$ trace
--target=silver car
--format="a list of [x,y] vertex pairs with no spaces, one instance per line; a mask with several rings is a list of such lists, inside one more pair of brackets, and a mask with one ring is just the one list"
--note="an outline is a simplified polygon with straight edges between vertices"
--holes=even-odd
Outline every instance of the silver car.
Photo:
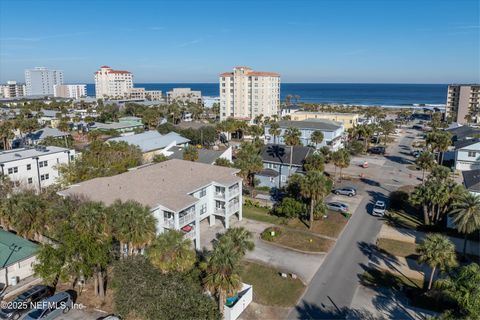
[[334,211],[341,212],[347,212],[349,211],[349,207],[346,204],[338,202],[327,202],[326,205],[327,209]]
[[66,292],[60,292],[48,298],[37,303],[36,307],[34,310],[27,314],[24,320],[38,320],[36,319],[48,320],[55,319],[63,314],[65,314],[73,307],[73,302],[71,296]]
[[334,189],[333,192],[334,193],[338,195],[345,195],[350,197],[355,196],[357,192],[355,188],[353,187],[339,187],[341,188]]
[[375,204],[372,211],[372,215],[382,217],[385,215],[386,209],[386,205],[384,201],[378,200]]

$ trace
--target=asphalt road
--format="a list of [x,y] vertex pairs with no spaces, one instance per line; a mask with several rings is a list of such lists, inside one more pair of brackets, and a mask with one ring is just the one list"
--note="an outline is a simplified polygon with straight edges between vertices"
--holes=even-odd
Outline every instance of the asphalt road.
[[371,179],[365,180],[361,187],[366,194],[337,242],[334,248],[325,258],[324,262],[315,275],[301,300],[289,315],[288,319],[332,319],[361,318],[366,317],[349,308],[359,283],[359,276],[363,273],[368,262],[369,247],[375,244],[376,238],[383,222],[380,218],[374,217],[369,214],[375,200],[387,198],[390,192],[396,189],[396,185],[406,184],[404,180],[409,175],[404,173],[405,165],[411,162],[412,158],[406,155],[408,147],[412,144],[411,134],[405,133],[399,137],[397,142],[388,149],[389,155],[386,160],[381,173]]

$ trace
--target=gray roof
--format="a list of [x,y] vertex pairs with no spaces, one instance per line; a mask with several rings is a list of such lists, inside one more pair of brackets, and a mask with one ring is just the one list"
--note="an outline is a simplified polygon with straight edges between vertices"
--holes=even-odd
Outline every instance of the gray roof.
[[29,158],[62,152],[66,152],[70,150],[70,149],[52,146],[47,146],[44,152],[38,148],[22,148],[5,151],[0,152],[0,163],[3,163]]
[[144,126],[140,123],[126,122],[114,122],[108,123],[94,122],[94,124],[90,126],[93,129],[114,130],[128,129],[129,128],[143,127]]
[[309,147],[301,146],[292,146],[280,145],[268,144],[262,148],[261,154],[263,163],[264,162],[283,164],[288,164],[292,163],[292,165],[302,167],[305,159],[309,154],[313,153],[313,148]]
[[287,128],[292,127],[300,129],[310,129],[324,131],[334,131],[342,127],[342,123],[334,121],[323,119],[308,119],[310,120],[298,121],[287,121],[285,120],[277,122],[281,128]]
[[480,170],[476,169],[478,170],[463,171],[462,173],[465,187],[470,191],[480,193]]
[[141,150],[143,152],[148,152],[165,148],[174,142],[176,145],[188,143],[190,141],[177,133],[173,132],[163,135],[156,131],[148,131],[143,133],[132,135],[120,137],[112,138],[107,141],[123,141],[133,145],[137,145]]
[[264,169],[258,173],[255,174],[259,176],[272,177],[278,177],[279,175],[280,174],[276,171],[272,169],[266,168],[268,169]]
[[134,200],[151,208],[155,208],[161,205],[172,211],[178,212],[196,203],[198,199],[188,194],[214,182],[227,186],[240,182],[241,178],[237,177],[238,169],[215,166],[195,162],[174,159],[138,168],[116,176],[96,178],[72,186],[68,189],[59,192],[59,194],[67,196],[72,195],[84,196],[94,201],[101,201],[108,206],[118,199],[123,201]]
[[70,135],[68,132],[64,132],[59,130],[60,129],[46,127],[41,129],[34,132],[28,134],[26,138],[33,140],[40,141],[48,137],[62,137]]
[[480,140],[479,138],[475,138],[473,139],[467,139],[455,141],[454,144],[455,149],[469,149],[468,147],[477,143],[480,142]]
[[[226,151],[224,150],[214,150],[202,149],[198,149],[198,158],[196,162],[198,162],[208,164],[212,164]],[[167,150],[174,153],[168,156],[172,159],[183,159],[183,149],[185,148],[177,147],[173,147],[169,149]]]
[[467,126],[468,125],[461,125],[463,126],[459,126],[447,129],[445,130],[452,134],[452,139],[453,141],[458,140],[462,140],[467,138],[471,138],[475,135],[480,135],[480,128]]

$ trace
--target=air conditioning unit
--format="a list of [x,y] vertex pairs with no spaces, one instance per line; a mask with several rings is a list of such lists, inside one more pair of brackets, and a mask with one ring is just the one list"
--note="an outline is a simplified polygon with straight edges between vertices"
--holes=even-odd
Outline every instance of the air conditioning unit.
[[10,283],[7,283],[11,286],[14,286],[18,284],[19,281],[19,277],[17,276],[12,276],[8,278],[10,279],[9,280],[8,282]]

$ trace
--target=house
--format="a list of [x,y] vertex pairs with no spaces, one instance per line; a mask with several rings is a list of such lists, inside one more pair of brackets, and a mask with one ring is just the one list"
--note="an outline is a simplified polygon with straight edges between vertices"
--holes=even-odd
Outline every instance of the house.
[[175,132],[171,132],[167,134],[163,135],[156,131],[148,131],[141,133],[127,136],[112,138],[107,141],[114,141],[118,142],[123,141],[128,143],[139,147],[143,154],[143,158],[144,162],[151,162],[154,156],[158,154],[165,154],[165,150],[167,150],[173,146],[183,146],[187,144],[190,140],[182,136]]
[[461,125],[457,126],[453,126],[445,130],[448,132],[452,135],[452,140],[453,142],[457,141],[462,140],[472,139],[476,137],[480,137],[480,128],[476,127],[473,127],[465,125]]
[[[198,149],[198,159],[195,161],[198,162],[213,165],[217,159],[222,158],[232,162],[232,147],[231,147],[215,150],[203,149]],[[183,153],[184,147],[180,146],[173,146],[163,153],[171,159],[183,159]]]
[[26,148],[14,149],[0,152],[0,174],[7,175],[16,187],[21,187],[33,188],[37,190],[44,188],[58,182],[59,175],[58,170],[58,165],[70,163],[75,157],[75,150],[52,146],[38,146],[34,148]]
[[149,207],[157,220],[157,232],[161,233],[169,229],[179,230],[184,233],[185,237],[194,241],[195,247],[198,251],[201,247],[200,230],[200,222],[208,218],[210,225],[214,225],[217,217],[223,220],[226,228],[229,228],[231,217],[236,214],[241,221],[242,217],[242,179],[237,176],[238,169],[209,165],[196,162],[173,159],[156,164],[152,164],[133,169],[125,173],[109,177],[96,178],[74,185],[58,194],[65,196],[82,196],[94,201],[100,201],[107,205],[111,204],[116,200],[126,201],[133,200]]
[[480,169],[475,169],[477,170],[471,170],[463,171],[462,174],[465,188],[471,193],[475,195],[480,196]]
[[89,130],[95,130],[109,131],[111,130],[116,131],[121,134],[129,133],[139,129],[143,129],[144,127],[143,122],[142,124],[141,118],[133,117],[125,117],[123,118],[119,118],[119,122],[112,122],[104,123],[96,122],[88,125]]
[[271,188],[280,188],[286,184],[290,176],[296,173],[303,173],[303,167],[306,157],[314,152],[314,149],[310,147],[298,146],[290,146],[269,144],[263,147],[261,151],[261,155],[263,164],[263,170],[255,175],[255,178],[259,180],[259,186],[265,186]]
[[353,128],[353,127],[358,125],[359,119],[360,118],[359,114],[353,113],[344,113],[338,112],[340,113],[326,112],[316,112],[298,111],[291,114],[291,120],[295,121],[299,121],[317,119],[321,119],[334,121],[342,123],[345,129]]
[[301,107],[297,105],[290,105],[288,106],[282,107],[280,111],[280,115],[282,118],[286,116],[290,116],[294,113],[298,112],[300,109],[301,111]]
[[[56,128],[52,128],[46,127],[41,129],[40,129],[31,133],[27,134],[25,138],[26,143],[32,145],[36,145],[42,143],[42,141],[48,137],[59,138],[65,138],[71,135],[67,132],[64,132]],[[14,145],[17,145],[15,144],[21,145],[22,143],[21,139],[18,139],[14,141]]]
[[34,243],[16,235],[13,233],[0,229],[0,287],[2,283],[11,286],[15,285],[20,281],[33,275],[33,265],[36,260],[36,255],[39,247]]
[[343,143],[344,127],[342,123],[329,120],[317,119],[310,119],[312,120],[296,121],[280,121],[278,122],[281,132],[280,136],[275,138],[278,141],[274,141],[274,137],[269,133],[270,124],[265,125],[265,143],[275,143],[284,144],[284,135],[286,130],[290,128],[296,128],[300,130],[301,136],[301,143],[305,146],[312,145],[311,138],[312,133],[316,131],[321,131],[324,137],[323,141],[314,147],[319,148],[327,145],[333,152],[343,147]]
[[469,170],[480,169],[480,139],[476,138],[477,139],[471,139],[461,140],[454,142],[455,152],[455,169],[462,171]]

